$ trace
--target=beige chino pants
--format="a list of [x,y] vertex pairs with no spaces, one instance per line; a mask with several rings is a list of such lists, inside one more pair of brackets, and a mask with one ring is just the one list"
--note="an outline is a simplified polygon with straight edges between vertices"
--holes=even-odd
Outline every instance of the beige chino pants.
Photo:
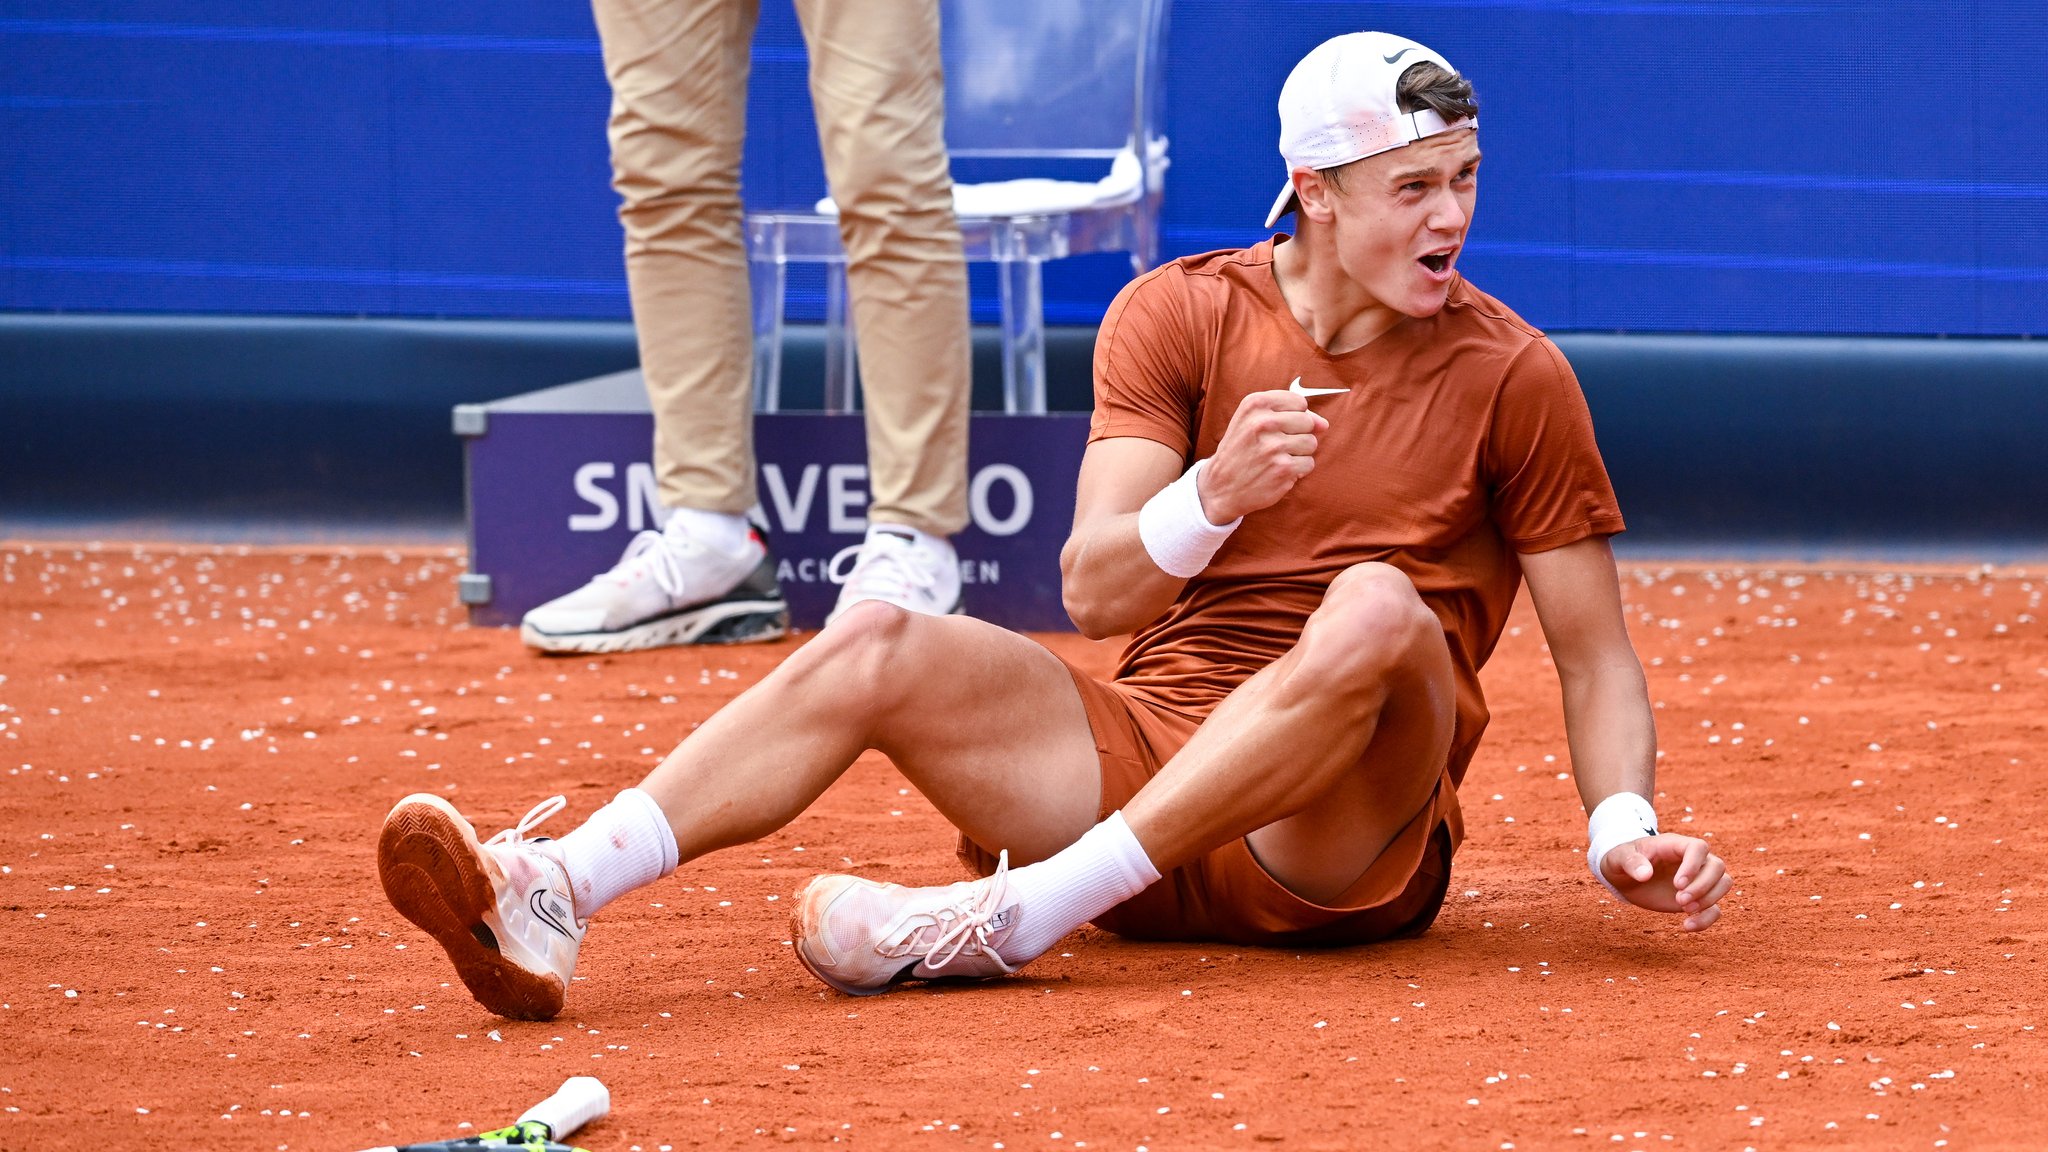
[[[655,462],[663,504],[743,514],[757,502],[751,414],[751,322],[740,188],[749,53],[759,0],[592,0],[613,98],[609,129],[615,188],[620,195],[629,291],[655,424]],[[809,50],[811,90],[830,192],[838,204],[865,397],[872,519],[950,536],[967,524],[966,452],[970,359],[966,278],[943,138],[943,84],[936,0],[794,0]]]

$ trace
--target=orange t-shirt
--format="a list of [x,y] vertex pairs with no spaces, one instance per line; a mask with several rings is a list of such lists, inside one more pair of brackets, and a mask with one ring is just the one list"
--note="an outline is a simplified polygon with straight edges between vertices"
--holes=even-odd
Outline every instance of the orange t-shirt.
[[1116,679],[1167,708],[1203,717],[1239,683],[1290,649],[1336,574],[1351,565],[1378,560],[1404,571],[1442,622],[1456,669],[1458,727],[1449,768],[1460,783],[1489,717],[1476,674],[1496,646],[1521,578],[1516,552],[1536,552],[1623,530],[1623,524],[1574,373],[1553,343],[1503,305],[1458,278],[1436,316],[1405,319],[1363,347],[1335,356],[1318,346],[1290,313],[1273,274],[1273,254],[1280,237],[1252,247],[1187,257],[1153,270],[1124,288],[1105,315],[1095,351],[1095,407],[1089,440],[1136,436],[1164,444],[1190,463],[1212,455],[1241,399],[1250,392],[1287,387],[1298,375],[1304,388],[1349,388],[1309,402],[1330,424],[1318,443],[1316,468],[1275,505],[1250,515],[1167,611],[1137,634],[1123,656]]

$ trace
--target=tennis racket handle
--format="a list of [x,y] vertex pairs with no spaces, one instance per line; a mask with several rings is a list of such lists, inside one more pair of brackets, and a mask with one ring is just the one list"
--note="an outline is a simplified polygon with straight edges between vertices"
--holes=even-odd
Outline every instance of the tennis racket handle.
[[548,1126],[551,1138],[564,1139],[584,1125],[606,1115],[609,1110],[609,1092],[598,1079],[587,1075],[568,1078],[553,1095],[528,1110],[519,1118],[519,1122],[537,1121]]

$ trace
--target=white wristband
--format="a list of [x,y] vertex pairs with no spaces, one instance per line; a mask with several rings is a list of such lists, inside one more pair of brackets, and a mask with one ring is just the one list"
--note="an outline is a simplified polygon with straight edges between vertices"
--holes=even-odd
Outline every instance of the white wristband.
[[1166,574],[1185,579],[1199,574],[1224,542],[1242,522],[1242,517],[1220,526],[1211,522],[1202,507],[1197,486],[1199,474],[1206,464],[1206,459],[1194,463],[1185,473],[1146,502],[1139,511],[1139,536],[1148,555]]
[[1621,792],[1610,796],[1594,808],[1588,819],[1589,848],[1587,854],[1588,865],[1594,876],[1619,899],[1621,894],[1603,873],[1602,862],[1612,848],[1657,833],[1656,815],[1650,803],[1642,797],[1632,792]]

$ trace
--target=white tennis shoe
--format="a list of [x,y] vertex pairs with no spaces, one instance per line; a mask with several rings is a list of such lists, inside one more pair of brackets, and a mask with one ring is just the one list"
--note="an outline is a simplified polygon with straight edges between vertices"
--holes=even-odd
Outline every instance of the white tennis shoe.
[[560,795],[536,805],[517,825],[479,844],[472,825],[441,797],[423,793],[405,797],[387,815],[378,844],[378,868],[385,891],[393,908],[440,943],[475,1000],[494,1013],[514,1019],[548,1020],[560,1012],[588,922],[575,919],[570,881],[549,839],[525,840],[526,833],[566,806]]
[[844,580],[834,608],[825,623],[829,624],[861,600],[881,600],[913,612],[931,615],[947,615],[963,611],[958,556],[950,541],[907,526],[890,524],[872,524]]
[[864,996],[884,993],[905,980],[982,980],[1009,974],[1022,965],[1007,961],[999,950],[1016,922],[1018,910],[1008,891],[1006,851],[991,877],[939,887],[912,888],[837,874],[818,876],[799,892],[793,911],[793,938],[799,959],[819,980],[849,995]]
[[750,529],[728,549],[692,536],[686,516],[674,515],[661,532],[643,531],[632,538],[618,564],[578,589],[530,610],[522,620],[521,640],[530,647],[551,652],[615,652],[674,645],[764,641],[785,635],[788,626],[787,607],[776,577],[775,562],[760,534]]

